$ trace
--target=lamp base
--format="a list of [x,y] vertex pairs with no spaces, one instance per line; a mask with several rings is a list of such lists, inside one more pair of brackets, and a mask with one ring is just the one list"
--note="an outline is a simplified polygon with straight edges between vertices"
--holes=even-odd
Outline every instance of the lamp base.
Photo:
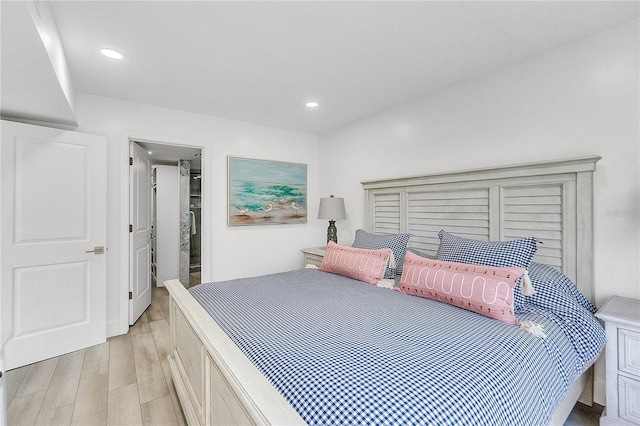
[[327,232],[327,244],[331,241],[335,242],[337,245],[337,229],[335,225],[335,221],[334,220],[330,220],[329,222],[329,226]]

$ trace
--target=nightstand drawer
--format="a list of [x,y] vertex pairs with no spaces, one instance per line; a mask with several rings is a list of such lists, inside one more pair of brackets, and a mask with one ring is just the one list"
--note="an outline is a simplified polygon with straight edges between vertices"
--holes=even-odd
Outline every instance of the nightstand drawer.
[[312,248],[307,248],[302,250],[304,257],[304,266],[311,264],[319,267],[322,263],[325,252],[325,247],[316,247]]
[[640,332],[630,330],[623,328],[618,328],[618,367],[619,371],[635,376],[640,380]]
[[309,265],[309,264],[317,266],[321,266],[323,258],[321,257],[320,257],[307,254],[305,256],[305,265]]
[[618,378],[618,393],[619,403],[618,401],[619,418],[635,424],[640,424],[640,406],[637,401],[640,401],[640,381],[631,379],[621,375]]

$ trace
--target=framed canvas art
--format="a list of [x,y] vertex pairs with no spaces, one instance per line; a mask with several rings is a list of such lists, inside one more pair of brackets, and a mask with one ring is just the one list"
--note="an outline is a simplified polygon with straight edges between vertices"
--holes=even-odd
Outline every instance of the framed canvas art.
[[228,226],[285,224],[307,223],[307,165],[303,164],[235,157],[228,156]]

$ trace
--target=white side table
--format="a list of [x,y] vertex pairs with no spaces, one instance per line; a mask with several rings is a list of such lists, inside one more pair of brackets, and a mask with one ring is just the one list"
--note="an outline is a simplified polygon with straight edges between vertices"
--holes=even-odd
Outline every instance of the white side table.
[[325,254],[325,247],[314,247],[312,248],[306,248],[301,250],[304,256],[304,266],[310,264],[319,267],[322,263],[323,258]]
[[600,425],[640,425],[640,300],[628,298],[613,296],[601,307],[595,316],[605,321],[607,341],[605,351],[606,357],[606,406],[600,421]]

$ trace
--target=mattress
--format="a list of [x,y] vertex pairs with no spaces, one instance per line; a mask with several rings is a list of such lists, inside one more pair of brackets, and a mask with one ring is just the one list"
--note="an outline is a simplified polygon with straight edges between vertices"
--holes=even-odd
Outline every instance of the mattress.
[[539,291],[537,298],[518,308],[517,319],[536,322],[544,328],[546,338],[538,337],[516,326],[506,324],[457,307],[371,285],[345,277],[311,269],[303,269],[284,273],[197,285],[189,290],[226,333],[308,424],[480,424],[503,425],[546,424],[574,379],[595,360],[604,345],[604,331],[593,315],[588,302],[554,289]]

